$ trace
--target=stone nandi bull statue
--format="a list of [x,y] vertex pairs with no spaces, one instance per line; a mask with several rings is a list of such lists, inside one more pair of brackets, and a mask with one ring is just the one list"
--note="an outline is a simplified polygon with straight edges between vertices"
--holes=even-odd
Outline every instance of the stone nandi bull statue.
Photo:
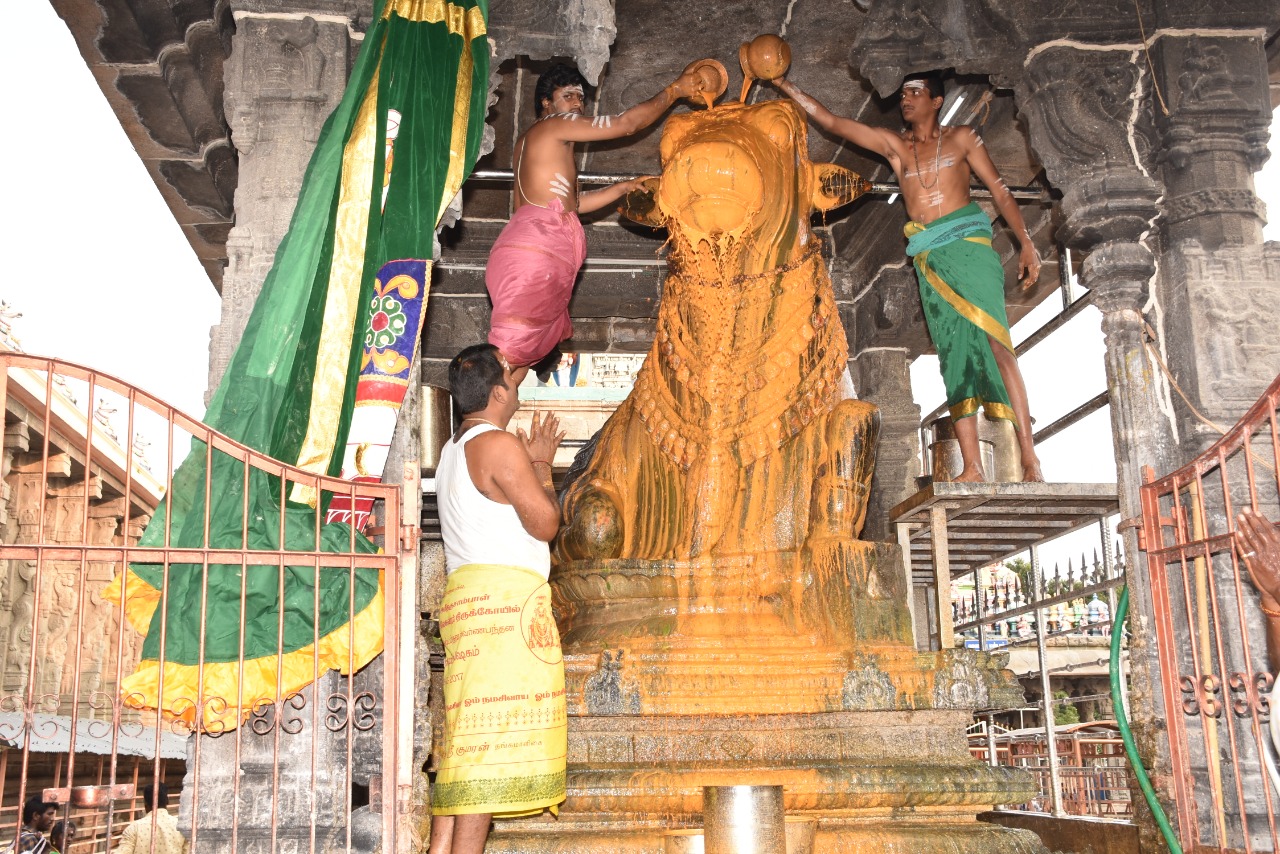
[[[902,596],[900,573],[877,569],[870,544],[860,542],[880,416],[873,405],[856,400],[847,372],[847,344],[810,214],[849,201],[866,190],[867,182],[842,167],[808,161],[805,117],[790,101],[730,104],[670,118],[661,141],[662,174],[625,199],[628,218],[670,231],[670,275],[665,282],[654,344],[629,396],[602,429],[589,462],[563,493],[566,524],[556,545],[558,602],[567,649],[628,637],[760,632],[816,632],[819,636],[851,638],[851,610],[820,594],[826,587],[844,601],[850,586],[864,598],[887,600]],[[905,610],[891,608],[892,614],[859,632],[901,640]]]
[[815,852],[900,850],[1047,854],[1033,834],[976,823],[971,816],[995,802],[1023,802],[1036,792],[1027,774],[973,761],[964,736],[975,709],[1023,703],[1016,681],[984,653],[952,649],[919,654],[914,646],[904,573],[897,546],[859,541],[879,419],[874,406],[854,400],[845,369],[846,341],[808,216],[857,195],[865,185],[847,171],[808,162],[804,118],[790,102],[722,106],[669,119],[662,143],[663,175],[625,203],[632,219],[669,229],[672,248],[654,345],[631,394],[606,425],[564,495],[566,518],[551,577],[563,643],[568,715],[568,797],[557,821],[500,823],[487,851],[671,851],[672,829],[704,826],[704,786],[769,785],[783,787],[787,816],[808,817]]

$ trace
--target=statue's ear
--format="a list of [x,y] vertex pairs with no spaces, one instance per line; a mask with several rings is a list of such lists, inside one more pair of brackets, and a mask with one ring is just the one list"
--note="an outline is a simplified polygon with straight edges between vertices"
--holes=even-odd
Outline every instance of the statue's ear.
[[828,211],[854,200],[871,189],[871,184],[855,172],[844,167],[829,163],[813,163],[811,198],[814,210]]
[[661,179],[655,175],[641,180],[641,187],[628,193],[622,198],[620,209],[623,216],[637,223],[656,228],[666,227],[666,219],[660,210],[657,201],[657,194]]

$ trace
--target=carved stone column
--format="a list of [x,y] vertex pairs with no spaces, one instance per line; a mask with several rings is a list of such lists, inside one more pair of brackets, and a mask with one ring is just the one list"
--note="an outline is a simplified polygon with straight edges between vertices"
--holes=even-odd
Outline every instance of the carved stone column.
[[[1191,404],[1174,394],[1171,398],[1180,441],[1171,468],[1189,462],[1219,439],[1219,430],[1232,426],[1274,379],[1280,356],[1275,330],[1280,322],[1280,244],[1261,242],[1266,210],[1254,194],[1252,173],[1264,163],[1272,109],[1267,86],[1267,58],[1260,29],[1255,36],[1202,30],[1195,36],[1165,36],[1152,51],[1170,115],[1156,114],[1162,135],[1159,164],[1166,190],[1160,227],[1160,275],[1151,302],[1162,309],[1158,330],[1170,376]],[[1217,629],[1226,637],[1257,636],[1261,624],[1243,625],[1238,611],[1224,608]],[[1228,462],[1226,474],[1237,506],[1249,499],[1243,460]],[[1266,827],[1268,807],[1260,801],[1245,801],[1241,822],[1250,827]],[[1263,477],[1255,495],[1264,513],[1276,519],[1277,499],[1271,479]],[[1227,560],[1208,563],[1221,590],[1236,584],[1236,571]],[[1205,524],[1213,531],[1231,528],[1219,500],[1210,500]],[[1239,781],[1245,791],[1262,792],[1261,772],[1242,766]],[[1191,756],[1193,774],[1208,773],[1206,758]],[[1195,717],[1184,719],[1193,733],[1202,723]],[[1227,841],[1238,848],[1243,840],[1232,830]],[[1228,666],[1248,670],[1249,663],[1237,660]],[[1194,643],[1189,628],[1179,642]]]
[[286,232],[307,165],[323,122],[339,101],[360,42],[353,36],[358,12],[368,13],[369,2],[354,0],[232,0],[236,30],[226,71],[225,111],[239,157],[239,183],[235,198],[235,225],[228,238],[228,266],[223,279],[221,322],[211,330],[209,389],[215,388],[238,344],[257,295],[273,261],[276,248]]
[[880,441],[863,539],[886,541],[893,539],[893,532],[888,520],[888,511],[916,491],[915,477],[918,473],[920,445],[919,438],[920,409],[912,394],[910,371],[912,355],[907,349],[876,348],[862,352],[849,364],[860,399],[875,403],[880,409],[881,418]]
[[850,372],[859,398],[878,405],[881,413],[881,428],[864,538],[874,540],[894,540],[894,535],[888,520],[888,511],[914,493],[920,450],[919,428],[921,413],[911,391],[910,363],[928,348],[929,342],[923,318],[914,268],[907,262],[898,267],[883,267],[868,288],[843,310],[850,344]]
[[[239,341],[279,244],[287,230],[307,166],[324,121],[341,99],[371,4],[368,0],[231,0],[236,30],[226,71],[226,115],[240,160],[240,179],[235,201],[235,225],[228,239],[229,264],[224,277],[221,322],[212,329],[209,389],[216,388]],[[200,737],[200,762],[189,761],[179,820],[188,834],[194,822],[202,850],[229,851],[234,833],[239,850],[268,850],[273,834],[279,845],[306,849],[314,838],[318,850],[345,846],[348,807],[353,801],[353,782],[367,783],[367,772],[354,781],[348,769],[343,728],[330,726],[335,708],[329,704],[342,679],[332,672],[278,709],[268,708],[230,735]],[[351,816],[353,850],[372,850],[377,844],[376,833],[365,832],[364,809]],[[199,782],[199,816],[193,816],[190,795]]]
[[[1147,245],[1161,189],[1149,172],[1150,105],[1143,76],[1131,60],[1131,51],[1054,46],[1033,50],[1016,91],[1020,110],[1027,120],[1032,145],[1052,183],[1063,190],[1061,241],[1086,257],[1081,277],[1102,315],[1120,510],[1124,520],[1140,515],[1141,467],[1151,465],[1158,471],[1168,470],[1177,435],[1161,376],[1146,355],[1144,340],[1149,285],[1156,273],[1155,255]],[[1167,774],[1169,761],[1162,737],[1163,706],[1154,640],[1151,633],[1152,600],[1144,571],[1132,571],[1128,577],[1132,600],[1130,658],[1131,713],[1146,762],[1160,774]],[[1132,569],[1139,556],[1134,529],[1127,528],[1124,546]],[[1144,834],[1154,837],[1154,825],[1142,821]]]
[[[1208,419],[1226,428],[1235,422],[1269,384],[1280,361],[1280,346],[1273,332],[1280,320],[1280,304],[1274,297],[1280,281],[1280,248],[1262,243],[1265,208],[1255,195],[1252,174],[1267,158],[1267,138],[1271,117],[1266,54],[1261,35],[1216,35],[1210,30],[1195,36],[1162,38],[1153,52],[1170,115],[1158,114],[1163,139],[1158,161],[1166,190],[1161,228],[1163,274],[1157,296],[1164,309],[1163,337],[1169,342],[1168,363],[1184,392]],[[1179,429],[1188,439],[1178,462],[1186,462],[1218,438],[1218,433],[1178,402]]]

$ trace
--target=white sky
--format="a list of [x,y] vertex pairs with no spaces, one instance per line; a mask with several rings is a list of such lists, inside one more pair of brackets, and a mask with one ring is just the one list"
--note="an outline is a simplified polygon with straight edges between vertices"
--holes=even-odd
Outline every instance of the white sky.
[[[218,297],[81,58],[67,29],[48,3],[29,1],[7,4],[10,31],[24,34],[0,51],[0,77],[10,132],[0,135],[0,162],[5,163],[8,205],[0,254],[0,297],[23,313],[14,328],[26,351],[87,364],[145,388],[195,416],[202,415],[207,369],[209,329],[218,320]],[[1038,426],[1045,425],[1104,390],[1103,346],[1097,311],[1090,309],[1021,360]],[[1040,447],[1046,475],[1050,480],[1086,482],[1114,481],[1109,415],[1105,409]],[[923,412],[934,410],[945,398],[934,358],[922,358],[912,369],[913,390]],[[1274,158],[1257,178],[1258,195],[1280,212],[1280,158]],[[1053,315],[1058,300],[1052,297],[1013,330],[1016,342]],[[1280,216],[1266,230],[1268,239],[1280,240]]]
[[8,131],[0,136],[0,162],[4,162],[7,206],[0,251],[0,297],[24,314],[13,327],[25,351],[86,364],[142,387],[194,416],[202,416],[207,373],[209,329],[218,319],[219,298],[77,50],[69,31],[46,1],[6,3],[12,32],[23,34],[0,53],[0,69]]

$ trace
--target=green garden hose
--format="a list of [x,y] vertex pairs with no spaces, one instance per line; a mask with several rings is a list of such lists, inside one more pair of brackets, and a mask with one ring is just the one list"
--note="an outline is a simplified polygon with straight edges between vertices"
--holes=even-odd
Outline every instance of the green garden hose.
[[1129,591],[1127,585],[1122,590],[1113,620],[1110,651],[1110,685],[1115,714],[1129,761],[1149,807],[1172,854],[1182,854],[1182,850],[1165,813],[1157,798],[1146,770],[1138,753],[1125,711],[1121,692],[1120,645],[1129,606]]

